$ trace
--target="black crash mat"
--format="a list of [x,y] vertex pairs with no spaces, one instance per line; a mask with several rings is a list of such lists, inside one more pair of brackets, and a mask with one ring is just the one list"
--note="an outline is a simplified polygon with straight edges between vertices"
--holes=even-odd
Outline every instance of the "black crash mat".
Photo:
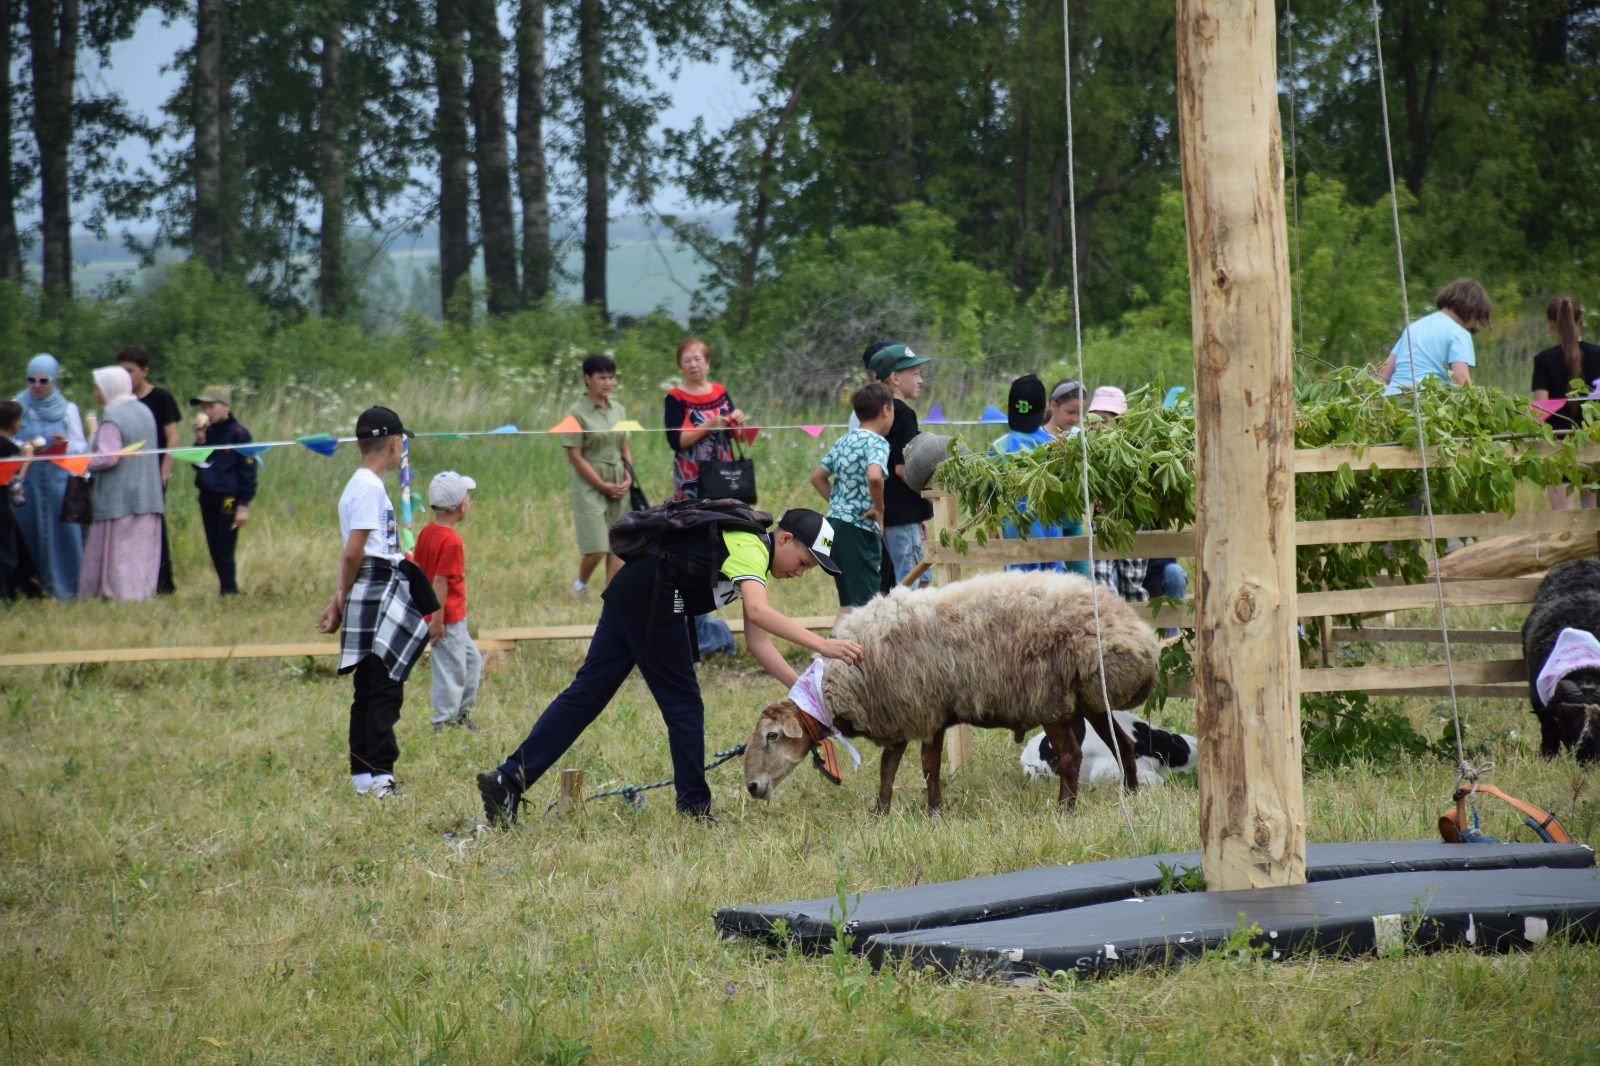
[[873,936],[866,949],[875,967],[907,957],[915,965],[931,964],[951,974],[998,978],[1068,970],[1083,976],[1147,966],[1163,966],[1199,955],[1205,948],[1252,946],[1268,958],[1288,958],[1314,952],[1348,957],[1392,948],[1425,949],[1461,945],[1504,951],[1528,946],[1554,934],[1594,940],[1600,934],[1600,870],[1570,869],[1443,870],[1373,875],[1251,891],[1184,893],[1134,899],[992,922]]
[[[1161,885],[1161,862],[1171,869],[1201,866],[1198,850],[1054,867],[1035,868],[997,875],[864,893],[851,897],[845,931],[855,935],[855,948],[862,950],[867,936],[1001,919],[1086,906],[1156,892]],[[1307,850],[1308,881],[1322,881],[1401,871],[1550,867],[1579,868],[1594,866],[1594,851],[1581,845],[1521,844],[1448,844],[1436,841],[1393,841],[1366,843],[1312,843]],[[787,902],[726,907],[713,916],[717,930],[727,936],[771,937],[775,923],[782,918],[791,936],[813,948],[832,940],[838,902],[836,896]]]

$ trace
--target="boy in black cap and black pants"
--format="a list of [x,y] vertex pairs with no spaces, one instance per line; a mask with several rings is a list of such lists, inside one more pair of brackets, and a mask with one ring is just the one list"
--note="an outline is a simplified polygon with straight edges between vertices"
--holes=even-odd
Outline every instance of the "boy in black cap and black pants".
[[[514,821],[524,793],[556,762],[600,714],[637,665],[656,701],[668,731],[679,812],[710,821],[711,794],[704,775],[703,705],[695,672],[687,619],[742,598],[747,647],[770,675],[790,687],[799,676],[772,644],[769,633],[828,657],[857,663],[863,650],[856,642],[819,637],[780,612],[767,601],[766,578],[798,578],[815,565],[835,574],[832,525],[814,510],[794,509],[785,514],[772,534],[718,528],[719,540],[699,536],[706,556],[695,569],[711,577],[687,578],[685,568],[653,554],[628,561],[608,583],[589,652],[573,683],[546,708],[523,743],[496,769],[478,774],[477,781],[489,824]],[[675,542],[674,554],[681,558],[695,552],[688,542]]]
[[404,699],[403,683],[426,645],[429,636],[426,615],[440,608],[427,577],[401,551],[396,517],[382,478],[400,467],[405,437],[411,436],[396,413],[385,407],[370,407],[359,416],[355,431],[362,465],[351,477],[339,501],[342,549],[335,593],[318,621],[319,632],[331,633],[343,626],[339,673],[354,673],[354,696],[350,710],[349,748],[352,783],[357,793],[386,798],[397,790],[393,772],[399,749],[394,731]]

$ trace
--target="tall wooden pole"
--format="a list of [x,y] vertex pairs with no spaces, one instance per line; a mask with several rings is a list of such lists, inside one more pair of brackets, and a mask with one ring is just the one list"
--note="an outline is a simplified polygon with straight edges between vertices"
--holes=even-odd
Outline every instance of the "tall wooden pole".
[[1240,889],[1305,882],[1305,834],[1297,686],[1291,305],[1278,103],[1274,6],[1270,0],[1178,0],[1177,58],[1180,135],[1189,250],[1195,376],[1198,546],[1196,691],[1199,736],[1202,858],[1208,891]]

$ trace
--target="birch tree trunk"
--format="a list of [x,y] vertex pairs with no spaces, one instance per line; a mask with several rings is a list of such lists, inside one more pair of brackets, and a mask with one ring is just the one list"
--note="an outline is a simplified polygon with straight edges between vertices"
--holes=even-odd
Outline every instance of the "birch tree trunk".
[[607,317],[606,267],[608,250],[609,160],[605,121],[604,14],[601,0],[579,0],[579,48],[582,145],[580,155],[585,178],[585,209],[583,255],[583,302],[597,308],[603,319]]
[[515,223],[511,204],[510,173],[502,66],[504,42],[499,31],[495,0],[468,0],[467,22],[470,38],[471,92],[480,225],[489,314],[501,314],[515,309],[520,303],[517,263]]
[[223,147],[224,101],[223,53],[225,0],[197,0],[194,69],[194,148],[193,157],[194,213],[191,238],[194,253],[217,275],[224,270],[225,252],[223,209]]
[[549,293],[551,268],[550,221],[547,172],[543,133],[547,68],[546,53],[546,0],[520,0],[517,30],[518,91],[516,125],[517,169],[522,221],[522,293],[525,304],[533,305]]
[[1195,658],[1202,856],[1208,891],[1221,891],[1305,882],[1305,835],[1297,677],[1290,281],[1284,208],[1273,4],[1268,0],[1178,0],[1178,101],[1189,254],[1196,402],[1197,653]]
[[[437,0],[435,7],[435,76],[438,100],[436,132],[439,161],[439,265],[442,314],[447,321],[457,319],[460,306],[455,300],[457,286],[470,272],[473,250],[469,232],[470,204],[469,144],[465,82],[464,22],[458,0]],[[470,308],[464,317],[470,321]]]
[[323,36],[319,106],[319,156],[321,207],[319,291],[322,315],[326,317],[342,317],[348,309],[347,281],[344,257],[347,179],[343,140],[341,75],[344,46],[342,23],[336,18],[330,20]]
[[78,0],[27,0],[26,6],[32,64],[34,105],[33,128],[38,151],[41,211],[42,279],[45,292],[54,298],[69,300],[72,294],[70,154],[74,129],[72,109],[80,22]]

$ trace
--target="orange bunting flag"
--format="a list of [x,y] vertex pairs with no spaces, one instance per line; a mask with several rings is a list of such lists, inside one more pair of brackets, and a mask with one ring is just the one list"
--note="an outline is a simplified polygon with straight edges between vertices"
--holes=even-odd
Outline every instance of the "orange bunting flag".
[[574,416],[569,414],[546,431],[550,433],[569,433],[582,432],[583,427],[580,421]]
[[0,460],[0,486],[8,485],[20,470],[27,464],[24,460],[16,459]]
[[88,455],[70,455],[64,456],[51,457],[49,461],[61,468],[77,476],[83,476],[87,471],[92,457]]

